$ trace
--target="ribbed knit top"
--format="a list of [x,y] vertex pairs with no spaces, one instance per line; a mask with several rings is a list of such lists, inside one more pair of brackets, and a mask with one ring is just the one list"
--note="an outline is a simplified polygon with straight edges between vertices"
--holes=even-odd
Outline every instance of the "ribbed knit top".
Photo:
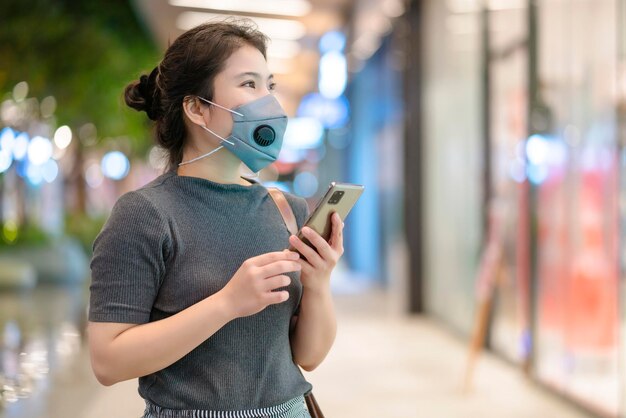
[[[109,218],[93,245],[91,275],[89,321],[141,324],[164,319],[185,309],[222,289],[246,259],[268,252],[280,251],[288,247],[289,234],[279,211],[264,185],[222,184],[199,178],[178,175],[173,171],[162,175],[142,188],[125,194],[116,202]],[[293,280],[287,288],[291,297],[285,302],[270,306],[257,314],[231,321],[191,352],[170,366],[155,373],[139,378],[139,392],[142,397],[161,407],[175,409],[222,410],[243,410],[277,405],[304,394],[311,389],[292,358],[289,337],[289,321],[297,308],[303,291],[298,273],[287,273]],[[307,216],[308,208],[305,200],[285,192],[300,227]]]

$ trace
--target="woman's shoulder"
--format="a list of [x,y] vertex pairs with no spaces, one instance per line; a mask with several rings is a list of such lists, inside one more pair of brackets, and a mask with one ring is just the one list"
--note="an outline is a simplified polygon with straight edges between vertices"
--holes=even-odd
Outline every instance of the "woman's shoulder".
[[297,220],[298,226],[301,227],[309,213],[309,209],[307,201],[303,198],[297,195],[287,192],[283,192],[295,215]]
[[161,205],[159,204],[164,196],[164,185],[166,181],[171,175],[170,173],[166,173],[154,179],[148,183],[134,190],[126,192],[119,197],[115,205],[120,208],[118,209],[133,210],[143,209],[146,210],[150,209],[154,210],[158,210]]
[[119,197],[114,205],[111,213],[111,217],[138,218],[155,217],[162,220],[166,217],[164,207],[162,201],[165,197],[162,186],[165,180],[162,175],[147,184],[137,189],[124,193]]

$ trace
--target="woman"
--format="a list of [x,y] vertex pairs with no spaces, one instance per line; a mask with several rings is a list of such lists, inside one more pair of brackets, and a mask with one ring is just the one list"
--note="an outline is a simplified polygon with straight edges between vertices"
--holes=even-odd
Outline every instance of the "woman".
[[[329,243],[309,228],[303,231],[315,249],[289,234],[276,206],[263,185],[239,176],[241,162],[256,172],[276,159],[286,124],[285,114],[272,94],[275,84],[266,62],[266,37],[248,24],[229,21],[203,24],[184,33],[173,42],[154,71],[126,87],[126,103],[156,122],[157,143],[169,153],[169,170],[147,185],[118,199],[106,224],[94,243],[88,334],[92,365],[96,377],[104,386],[139,377],[139,392],[146,402],[145,417],[237,416],[308,417],[302,396],[312,389],[297,366],[310,372],[320,364],[332,346],[337,328],[329,284],[331,272],[343,252],[342,223],[337,215],[333,215],[333,234]],[[300,228],[308,214],[305,200],[285,193]],[[291,243],[302,255],[286,250]]]

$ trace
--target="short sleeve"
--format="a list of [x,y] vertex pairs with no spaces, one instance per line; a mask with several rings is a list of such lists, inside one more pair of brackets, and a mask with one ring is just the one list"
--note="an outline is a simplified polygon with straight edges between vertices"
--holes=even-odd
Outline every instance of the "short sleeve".
[[165,264],[170,240],[166,221],[152,203],[138,191],[125,194],[116,202],[109,218],[93,244],[93,255],[90,266],[91,274],[89,320],[96,322],[109,322],[141,324],[149,322],[152,308],[159,289],[160,283],[165,271]]

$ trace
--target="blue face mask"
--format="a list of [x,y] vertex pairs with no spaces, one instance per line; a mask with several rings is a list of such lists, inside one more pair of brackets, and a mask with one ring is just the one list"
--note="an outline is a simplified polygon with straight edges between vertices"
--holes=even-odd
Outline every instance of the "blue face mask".
[[284,135],[287,125],[287,117],[279,103],[273,95],[268,95],[231,110],[198,96],[198,98],[221,109],[232,112],[233,126],[232,132],[228,138],[223,138],[205,126],[199,125],[204,129],[222,140],[222,145],[208,153],[188,161],[181,162],[179,166],[191,163],[206,157],[225,147],[237,156],[247,166],[255,173],[277,160],[281,149]]

